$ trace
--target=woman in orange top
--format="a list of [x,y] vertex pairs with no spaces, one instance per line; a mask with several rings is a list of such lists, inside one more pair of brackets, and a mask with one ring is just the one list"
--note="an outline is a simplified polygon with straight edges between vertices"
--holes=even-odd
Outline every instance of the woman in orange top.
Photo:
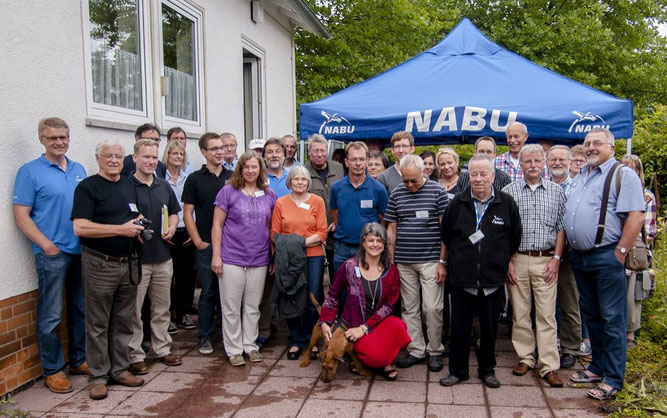
[[[311,178],[307,169],[302,166],[298,166],[291,169],[286,180],[286,186],[293,192],[278,199],[273,212],[271,226],[272,234],[296,234],[305,238],[307,262],[306,271],[308,289],[321,304],[323,299],[323,289],[324,253],[323,247],[327,234],[327,222],[324,202],[322,198],[308,192],[311,185]],[[289,335],[289,349],[286,357],[291,360],[299,359],[302,349],[310,340],[313,327],[317,322],[319,316],[315,308],[309,300],[307,310],[303,317],[287,320]]]

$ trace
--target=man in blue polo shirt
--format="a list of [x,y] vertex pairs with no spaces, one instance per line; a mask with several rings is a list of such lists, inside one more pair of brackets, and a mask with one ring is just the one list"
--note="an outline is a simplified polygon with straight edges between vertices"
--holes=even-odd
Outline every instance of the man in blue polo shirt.
[[38,127],[39,140],[46,150],[42,156],[22,166],[17,173],[13,195],[13,206],[15,223],[32,242],[39,288],[37,310],[37,341],[46,386],[52,391],[58,393],[72,392],[73,388],[63,370],[65,366],[62,347],[55,329],[61,320],[63,307],[63,292],[67,298],[67,320],[69,340],[68,355],[70,366],[70,374],[90,374],[86,363],[85,344],[84,294],[81,276],[81,252],[79,238],[75,235],[70,217],[75,187],[87,176],[84,167],[65,156],[69,146],[69,128],[65,121],[56,117],[40,120]]
[[366,166],[368,161],[369,153],[367,145],[362,142],[352,142],[347,146],[346,151],[345,163],[349,170],[349,174],[333,184],[330,193],[330,206],[335,227],[333,268],[335,272],[349,258],[356,254],[359,246],[360,232],[365,224],[371,222],[381,222],[388,202],[388,195],[385,188],[379,183],[366,174]]
[[269,186],[276,194],[278,198],[282,197],[290,193],[290,191],[287,187],[286,182],[288,171],[282,167],[285,157],[285,147],[278,138],[270,138],[265,142],[263,149],[263,154],[267,169],[267,177],[269,182]]

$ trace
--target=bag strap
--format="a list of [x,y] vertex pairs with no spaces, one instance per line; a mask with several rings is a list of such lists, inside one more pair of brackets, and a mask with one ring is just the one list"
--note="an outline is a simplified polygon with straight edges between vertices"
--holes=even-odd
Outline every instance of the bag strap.
[[[603,237],[605,227],[606,215],[607,208],[610,189],[612,178],[617,168],[620,164],[617,160],[611,168],[608,173],[605,179],[602,197],[601,202],[601,207],[596,236],[594,244],[595,248],[599,247]],[[620,183],[617,182],[617,193],[620,188]]]

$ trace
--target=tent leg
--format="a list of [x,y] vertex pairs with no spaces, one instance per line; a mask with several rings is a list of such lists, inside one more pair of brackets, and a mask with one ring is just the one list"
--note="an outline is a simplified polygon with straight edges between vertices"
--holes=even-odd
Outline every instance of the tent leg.
[[631,137],[627,139],[626,140],[626,145],[627,143],[626,150],[626,154],[628,155],[632,154],[632,139]]

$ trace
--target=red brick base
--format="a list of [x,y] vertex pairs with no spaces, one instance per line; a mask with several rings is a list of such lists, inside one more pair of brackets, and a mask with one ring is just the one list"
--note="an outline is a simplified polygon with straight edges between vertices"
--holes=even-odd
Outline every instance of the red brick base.
[[[38,351],[36,331],[37,303],[38,290],[7,298],[0,301],[0,395],[3,395],[41,376],[42,372]],[[58,332],[66,354],[67,338],[65,320],[58,326]]]

